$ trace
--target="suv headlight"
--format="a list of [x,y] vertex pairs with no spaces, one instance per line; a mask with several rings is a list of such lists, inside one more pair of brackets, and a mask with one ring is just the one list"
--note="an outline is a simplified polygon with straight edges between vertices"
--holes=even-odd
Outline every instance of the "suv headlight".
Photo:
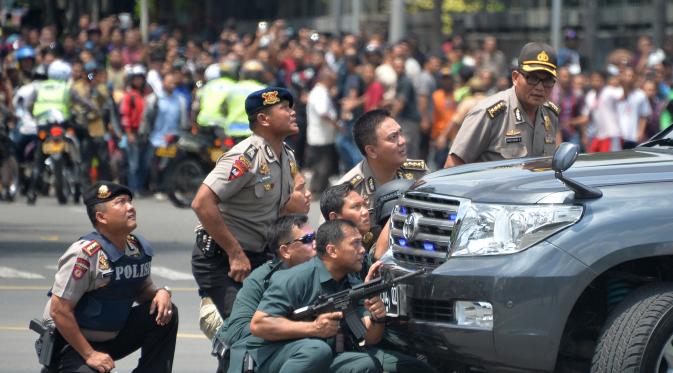
[[473,256],[509,254],[519,252],[565,228],[575,223],[582,217],[583,206],[567,205],[504,205],[467,202],[461,203],[458,213],[458,229],[454,231],[451,256]]

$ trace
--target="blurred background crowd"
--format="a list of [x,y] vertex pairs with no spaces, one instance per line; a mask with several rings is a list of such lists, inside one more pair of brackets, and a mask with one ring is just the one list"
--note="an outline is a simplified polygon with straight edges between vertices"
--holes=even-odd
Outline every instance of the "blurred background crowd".
[[[5,27],[2,36],[2,74],[0,96],[4,126],[19,161],[26,156],[25,146],[38,134],[24,117],[35,113],[26,103],[35,99],[36,83],[50,80],[49,67],[58,59],[71,67],[67,81],[77,99],[69,101],[70,121],[78,126],[86,178],[112,178],[145,195],[161,191],[156,174],[157,149],[162,149],[182,132],[215,126],[230,129],[229,138],[246,137],[245,131],[231,135],[240,119],[241,98],[232,93],[229,98],[208,91],[209,83],[217,81],[232,92],[270,85],[288,87],[295,97],[295,108],[301,133],[287,140],[304,170],[320,167],[325,178],[343,174],[362,159],[350,133],[354,120],[370,109],[387,108],[402,126],[407,137],[409,158],[426,160],[431,170],[440,168],[465,115],[480,99],[511,86],[511,71],[517,64],[513,58],[520,48],[502,49],[497,34],[467,39],[465,33],[454,33],[427,49],[415,38],[402,38],[391,43],[385,32],[334,33],[308,28],[291,28],[284,19],[257,22],[255,30],[240,33],[233,22],[226,22],[210,37],[191,35],[181,28],[149,22],[147,42],[143,42],[138,24],[129,14],[113,14],[94,22],[87,13],[77,18],[77,25],[66,32],[54,25]],[[636,42],[610,51],[600,65],[580,52],[578,32],[566,27],[558,54],[558,79],[551,99],[560,109],[559,141],[571,141],[580,145],[584,151],[609,151],[633,147],[669,124],[673,113],[673,42],[669,37],[658,48],[649,35],[639,35]],[[328,180],[313,180],[311,187],[315,197],[328,185]],[[22,96],[22,87],[32,86],[33,93]]]

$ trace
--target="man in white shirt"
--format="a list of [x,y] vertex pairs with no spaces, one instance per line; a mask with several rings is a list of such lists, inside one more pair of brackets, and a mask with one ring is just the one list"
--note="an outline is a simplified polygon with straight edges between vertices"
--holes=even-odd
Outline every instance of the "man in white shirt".
[[620,74],[620,84],[623,90],[623,94],[622,98],[617,104],[617,113],[622,135],[624,149],[630,149],[636,146],[638,143],[646,140],[645,135],[646,122],[647,118],[651,113],[651,109],[646,96],[644,92],[635,86],[635,74],[633,68],[629,67],[624,67]]
[[335,146],[336,134],[340,129],[337,119],[337,115],[330,92],[336,83],[336,75],[329,67],[324,67],[318,72],[317,82],[309,94],[307,101],[307,140],[312,176],[310,190],[316,196],[328,187],[329,177],[338,171],[338,154]]
[[617,151],[622,149],[621,140],[621,131],[617,117],[617,104],[623,95],[623,91],[621,87],[610,85],[606,85],[606,73],[600,71],[596,71],[591,74],[590,81],[593,89],[586,94],[582,115],[587,118],[589,124],[588,128],[592,139],[588,151],[591,152],[602,152]]

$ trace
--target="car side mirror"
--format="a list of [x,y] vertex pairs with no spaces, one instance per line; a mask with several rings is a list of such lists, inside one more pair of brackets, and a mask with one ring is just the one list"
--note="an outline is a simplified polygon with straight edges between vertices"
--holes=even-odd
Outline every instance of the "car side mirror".
[[552,160],[552,168],[555,172],[560,173],[564,172],[573,165],[577,158],[579,151],[579,147],[575,144],[564,142],[558,148],[554,154]]

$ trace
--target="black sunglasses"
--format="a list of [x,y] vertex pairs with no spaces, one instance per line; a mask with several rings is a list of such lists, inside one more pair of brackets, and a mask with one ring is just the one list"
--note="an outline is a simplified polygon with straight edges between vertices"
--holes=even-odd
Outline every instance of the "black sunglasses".
[[553,87],[556,82],[556,78],[552,76],[542,79],[538,77],[532,75],[519,70],[519,72],[525,79],[526,83],[534,87],[535,86],[539,83],[542,82],[543,87],[548,88],[549,88]]
[[283,243],[282,245],[291,245],[291,244],[296,242],[300,242],[303,244],[307,244],[313,242],[315,238],[315,232],[310,232],[299,238]]

